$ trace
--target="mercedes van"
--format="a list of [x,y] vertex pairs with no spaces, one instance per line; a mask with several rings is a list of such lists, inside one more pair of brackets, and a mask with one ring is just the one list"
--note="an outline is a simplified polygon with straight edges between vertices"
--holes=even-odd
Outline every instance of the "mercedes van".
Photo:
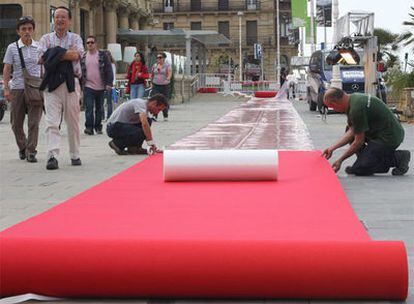
[[[313,53],[311,56],[307,73],[307,100],[311,111],[319,110],[321,113],[323,110],[323,97],[325,92],[329,87],[332,77],[332,65],[326,64],[326,58],[329,54],[330,50],[321,50]],[[343,90],[349,94],[357,92],[364,93],[365,78],[364,77],[364,69],[363,54],[362,50],[356,50],[361,59],[358,65],[344,65],[340,64],[340,68]]]

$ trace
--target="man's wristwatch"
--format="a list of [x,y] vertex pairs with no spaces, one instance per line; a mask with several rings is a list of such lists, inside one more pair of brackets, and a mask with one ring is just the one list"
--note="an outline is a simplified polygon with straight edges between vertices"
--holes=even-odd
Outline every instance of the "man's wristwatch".
[[148,146],[155,146],[155,142],[152,140],[147,140],[146,142]]

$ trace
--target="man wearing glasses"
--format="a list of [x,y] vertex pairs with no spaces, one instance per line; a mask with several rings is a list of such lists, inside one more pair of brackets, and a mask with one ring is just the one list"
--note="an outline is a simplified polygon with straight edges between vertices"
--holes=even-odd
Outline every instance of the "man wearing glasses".
[[93,135],[95,130],[97,134],[102,134],[102,117],[104,112],[103,107],[105,90],[109,92],[112,88],[113,80],[113,73],[110,59],[106,51],[98,50],[96,39],[94,36],[89,36],[86,43],[88,51],[83,55],[81,60],[82,74],[82,85],[84,94],[85,112],[86,121],[84,133],[88,135]]
[[67,61],[72,62],[73,70],[75,77],[75,86],[74,91],[70,90],[66,81],[59,85],[55,90],[51,91],[47,87],[44,93],[47,129],[46,127],[47,155],[48,159],[46,169],[51,170],[59,168],[57,159],[60,149],[60,124],[63,117],[67,126],[69,145],[69,149],[71,160],[71,165],[76,166],[81,166],[81,161],[79,157],[80,135],[79,117],[80,113],[80,104],[79,102],[81,93],[79,80],[82,74],[80,62],[81,56],[84,52],[83,42],[81,37],[77,34],[69,32],[71,21],[71,11],[63,6],[59,6],[54,13],[55,31],[44,35],[39,41],[40,63],[44,63],[41,56],[49,49],[60,47],[66,50],[60,61]]
[[[21,50],[24,60],[24,64],[28,73],[32,76],[40,77],[41,71],[41,67],[38,63],[38,43],[32,39],[35,28],[35,23],[32,17],[28,16],[24,16],[19,19],[17,23],[17,32],[20,37],[18,41],[10,44],[7,48],[3,62],[4,62],[3,76],[4,78],[4,96],[11,104],[11,124],[19,151],[19,158],[22,160],[26,159],[29,162],[33,163],[37,162],[36,154],[36,150],[38,139],[39,124],[42,116],[42,104],[31,102],[31,100],[26,100],[24,93],[24,79],[21,62],[19,54],[19,49]],[[26,112],[28,117],[28,135],[27,139],[23,128]],[[12,80],[11,75],[12,67],[13,69]]]

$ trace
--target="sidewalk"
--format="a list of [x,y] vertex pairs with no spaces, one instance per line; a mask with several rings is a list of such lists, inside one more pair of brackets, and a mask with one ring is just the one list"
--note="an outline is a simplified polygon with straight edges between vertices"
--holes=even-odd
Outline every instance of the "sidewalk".
[[[44,119],[42,123],[38,151],[39,164],[31,164],[18,159],[17,150],[9,123],[8,111],[0,126],[0,141],[4,143],[0,155],[1,179],[0,208],[0,231],[42,212],[83,191],[144,159],[144,156],[118,156],[107,145],[109,138],[105,135],[81,136],[81,158],[83,163],[82,167],[72,167],[69,160],[67,137],[62,135],[62,152],[59,158],[60,169],[55,171],[46,171],[44,125]],[[406,176],[396,177],[389,175],[382,175],[371,177],[348,177],[342,169],[353,159],[346,162],[338,175],[350,201],[359,218],[363,221],[371,237],[377,240],[404,240],[410,260],[410,296],[406,303],[414,303],[414,266],[414,196],[412,188],[414,184],[414,175],[413,164]],[[214,94],[200,94],[190,102],[172,107],[169,121],[165,122],[161,119],[153,125],[154,138],[160,147],[169,145],[181,138],[194,132],[206,124],[218,118],[243,101],[243,98],[225,97]],[[326,123],[314,112],[310,112],[305,102],[294,101],[294,105],[308,127],[316,149],[322,149],[333,143],[343,132],[345,125],[345,115],[329,115]],[[201,300],[195,301],[127,300],[123,301],[117,300],[71,300],[58,303],[205,303],[212,301]],[[414,155],[414,125],[404,124],[406,139],[402,148],[409,149]],[[308,301],[271,301],[277,303],[309,303]],[[248,303],[264,303],[264,301],[251,301]],[[81,117],[83,132],[84,112]],[[336,303],[313,301],[311,303]],[[214,301],[213,303],[223,303],[226,301]],[[362,303],[361,300],[351,303]],[[340,154],[336,153],[334,159]]]
[[[82,111],[81,116],[81,146],[80,150],[82,163],[82,167],[74,167],[70,165],[70,161],[65,124],[62,124],[61,153],[58,159],[60,169],[52,171],[46,170],[45,121],[43,116],[40,128],[38,151],[38,163],[33,164],[18,159],[17,149],[9,120],[9,111],[0,123],[0,140],[3,144],[0,153],[1,181],[0,208],[0,231],[44,211],[91,187],[142,160],[145,156],[134,155],[118,156],[107,146],[110,139],[106,134],[90,136],[83,134],[85,117]],[[198,95],[192,102],[171,107],[169,121],[164,122],[161,114],[159,120],[153,124],[152,129],[156,144],[161,148],[170,145],[179,139],[196,131],[209,122],[216,120],[244,100],[242,98],[224,97],[213,94]]]

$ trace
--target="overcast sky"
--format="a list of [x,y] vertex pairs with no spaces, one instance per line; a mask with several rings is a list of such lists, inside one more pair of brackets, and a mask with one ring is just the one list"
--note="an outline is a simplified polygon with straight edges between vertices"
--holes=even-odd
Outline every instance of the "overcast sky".
[[[403,26],[401,22],[411,20],[408,14],[410,11],[410,6],[414,6],[414,0],[338,0],[339,4],[339,18],[351,10],[362,10],[375,13],[375,27],[387,29],[394,33],[399,34],[408,30],[409,26]],[[323,28],[318,28],[318,43],[323,42],[324,38],[324,33]],[[327,39],[329,43],[332,38],[332,33],[329,28],[327,32]],[[413,54],[409,54],[410,58],[413,59]],[[408,49],[401,52],[404,53],[406,50],[408,53]],[[309,52],[308,47],[306,52]]]

